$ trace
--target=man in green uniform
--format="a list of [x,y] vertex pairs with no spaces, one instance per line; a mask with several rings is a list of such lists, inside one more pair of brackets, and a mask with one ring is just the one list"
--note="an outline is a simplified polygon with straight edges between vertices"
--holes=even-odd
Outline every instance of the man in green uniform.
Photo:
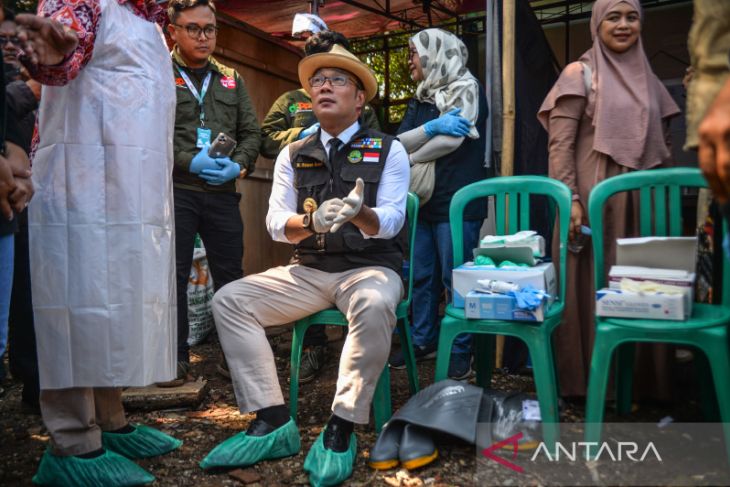
[[[199,233],[205,246],[210,269],[216,290],[228,283],[242,277],[243,239],[243,224],[239,209],[240,194],[236,192],[236,180],[253,172],[260,144],[260,132],[252,104],[242,78],[235,70],[216,61],[211,55],[215,48],[218,29],[213,2],[209,0],[172,0],[167,8],[170,19],[169,33],[175,44],[172,54],[177,100],[173,147],[174,151],[173,181],[174,185],[177,280],[178,340],[178,372],[176,380],[162,385],[177,386],[184,382],[189,366],[187,303],[187,285],[192,263],[195,234]],[[238,143],[229,157],[210,158],[208,154],[209,146],[222,131]]]

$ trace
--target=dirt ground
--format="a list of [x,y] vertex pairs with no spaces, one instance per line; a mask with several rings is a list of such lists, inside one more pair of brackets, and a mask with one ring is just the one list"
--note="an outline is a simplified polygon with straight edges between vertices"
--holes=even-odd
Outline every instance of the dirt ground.
[[[342,343],[341,328],[329,327],[328,332],[332,356],[317,381],[300,386],[298,423],[302,438],[302,451],[295,457],[262,463],[245,470],[205,473],[197,464],[209,450],[222,440],[246,428],[253,416],[239,414],[230,382],[215,372],[221,356],[215,339],[193,348],[192,376],[208,379],[209,393],[198,407],[145,412],[130,411],[129,420],[153,426],[184,441],[183,447],[168,455],[138,462],[157,477],[156,486],[231,486],[245,484],[267,486],[307,484],[307,477],[302,468],[306,454],[328,418],[337,375],[337,359]],[[353,476],[345,485],[357,486],[374,485],[406,486],[435,485],[469,486],[477,484],[477,457],[473,446],[455,443],[439,444],[439,459],[424,468],[410,472],[400,469],[377,472],[366,466],[367,455],[376,438],[373,426],[356,428],[358,444],[358,456]],[[39,416],[23,412],[20,403],[20,384],[14,384],[0,402],[0,486],[29,485],[49,438]],[[669,414],[681,421],[701,420],[698,409],[689,392],[676,396],[683,399],[676,404],[657,407],[643,406],[631,416],[630,421],[656,422]],[[280,380],[286,396],[291,334],[280,329],[272,338]],[[492,385],[495,389],[534,392],[534,385],[529,375],[510,375],[496,371]],[[392,371],[393,411],[408,400],[408,385],[405,371]],[[583,406],[578,404],[563,403],[562,421],[577,422],[583,420]],[[419,364],[421,388],[432,382],[434,361]],[[691,386],[690,371],[685,367],[679,369],[678,378],[687,388]],[[606,421],[615,419],[608,412]],[[505,479],[506,486],[512,481]]]

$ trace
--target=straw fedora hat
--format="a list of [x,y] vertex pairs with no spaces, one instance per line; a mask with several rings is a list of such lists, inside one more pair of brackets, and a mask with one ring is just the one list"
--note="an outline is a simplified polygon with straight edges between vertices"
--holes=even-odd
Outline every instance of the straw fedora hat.
[[329,52],[313,54],[305,57],[299,62],[298,69],[298,73],[301,85],[308,92],[312,91],[309,80],[319,68],[337,68],[347,71],[359,79],[364,87],[366,95],[366,102],[369,102],[376,95],[378,87],[376,78],[372,70],[354,55],[338,44],[334,44]]

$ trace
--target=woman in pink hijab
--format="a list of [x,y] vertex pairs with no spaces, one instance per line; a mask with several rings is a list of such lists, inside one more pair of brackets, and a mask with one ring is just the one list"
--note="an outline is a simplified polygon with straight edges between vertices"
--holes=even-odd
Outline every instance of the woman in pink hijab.
[[[681,111],[651,69],[641,42],[642,11],[638,0],[598,0],[594,3],[590,25],[593,45],[579,60],[567,66],[541,106],[538,117],[549,134],[549,176],[565,183],[573,192],[569,238],[575,242],[581,232],[581,225],[587,225],[587,204],[591,189],[602,180],[628,171],[655,168],[669,161],[670,153],[666,138],[669,119]],[[568,283],[563,323],[556,332],[556,355],[562,396],[585,396],[594,335],[594,300],[592,250],[588,243],[578,252],[569,252],[567,270]],[[615,239],[634,234],[637,207],[632,196],[622,195],[611,200],[605,219],[605,250],[607,269],[615,260]],[[637,386],[657,399],[669,399],[668,376],[659,374],[642,387],[641,377]],[[644,369],[661,371],[665,367],[646,364]],[[555,256],[558,242],[553,242]]]

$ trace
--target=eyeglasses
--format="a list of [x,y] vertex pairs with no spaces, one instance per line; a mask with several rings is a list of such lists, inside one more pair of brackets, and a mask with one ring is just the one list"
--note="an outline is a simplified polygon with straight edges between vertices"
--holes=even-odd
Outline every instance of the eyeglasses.
[[5,46],[9,43],[11,43],[16,46],[20,46],[20,41],[18,37],[16,36],[8,36],[0,35],[0,47],[4,47]]
[[184,28],[186,32],[190,37],[195,38],[199,38],[202,32],[206,38],[211,39],[216,37],[219,28],[215,25],[210,24],[202,27],[196,24],[189,24],[184,26],[177,24],[172,24],[179,28]]
[[353,83],[358,89],[362,89],[361,85],[353,80],[349,77],[344,75],[337,75],[330,77],[325,76],[321,75],[317,75],[310,78],[309,82],[312,87],[317,88],[322,87],[329,80],[332,86],[342,87],[346,85],[348,81]]

